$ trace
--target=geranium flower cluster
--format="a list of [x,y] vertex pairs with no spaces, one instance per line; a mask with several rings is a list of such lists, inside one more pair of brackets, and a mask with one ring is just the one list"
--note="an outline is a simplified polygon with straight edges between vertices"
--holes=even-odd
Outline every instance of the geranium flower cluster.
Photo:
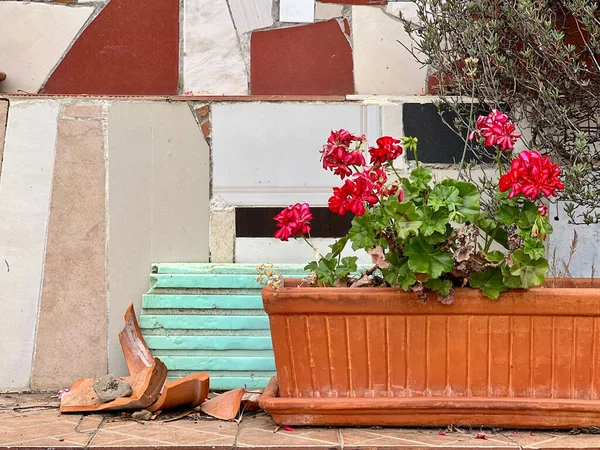
[[286,242],[290,237],[294,237],[300,235],[308,235],[311,230],[310,222],[313,218],[308,203],[297,203],[287,207],[274,217],[278,229],[275,234],[275,238],[279,239]]
[[[357,136],[344,129],[332,131],[326,143],[321,150],[323,169],[331,170],[344,181],[341,187],[333,187],[333,195],[329,198],[328,205],[329,209],[336,214],[345,215],[348,211],[359,217],[365,214],[368,205],[374,205],[381,199],[397,194],[400,202],[404,198],[396,184],[387,185],[387,174],[384,166],[391,165],[403,152],[400,141],[389,136],[380,137],[376,142],[377,146],[369,148],[370,165],[367,165],[361,147],[366,140],[365,136]],[[309,222],[313,218],[307,203],[297,204],[287,207],[274,218],[278,229],[275,234],[276,238],[286,242],[290,237],[309,234],[311,228]]]
[[364,166],[365,160],[361,151],[357,150],[351,150],[350,147],[355,141],[359,147],[361,143],[365,141],[365,136],[356,136],[341,128],[339,131],[332,131],[326,143],[321,151],[323,168],[333,170],[334,174],[338,175],[343,179],[352,174],[352,166]]
[[[390,165],[401,155],[403,150],[400,145],[400,141],[389,136],[383,136],[376,140],[377,146],[369,148],[371,166],[365,165],[363,157],[363,164],[354,166],[356,172],[350,171],[350,177],[346,179],[342,187],[333,187],[333,195],[328,202],[329,209],[336,214],[344,215],[349,211],[358,216],[362,216],[366,211],[366,206],[376,204],[380,197],[386,197],[397,194],[401,197],[402,193],[398,193],[397,185],[386,186],[387,180],[387,175],[385,170],[382,166]],[[341,130],[337,133],[349,134],[346,130]],[[357,148],[356,152],[363,154]]]
[[521,137],[521,134],[515,132],[515,127],[507,115],[494,109],[486,116],[479,116],[476,123],[476,129],[470,133],[469,138],[471,141],[476,135],[485,137],[485,146],[499,146],[502,151],[512,150],[516,141]]
[[[561,169],[555,164],[551,162],[548,156],[543,157],[537,150],[523,150],[518,155],[511,163],[511,168],[500,178],[499,185],[500,191],[504,192],[510,189],[509,198],[513,198],[518,195],[522,194],[534,201],[542,194],[547,197],[553,196],[557,196],[556,190],[564,189],[564,185],[560,180]],[[544,215],[548,210],[541,210],[539,214]]]

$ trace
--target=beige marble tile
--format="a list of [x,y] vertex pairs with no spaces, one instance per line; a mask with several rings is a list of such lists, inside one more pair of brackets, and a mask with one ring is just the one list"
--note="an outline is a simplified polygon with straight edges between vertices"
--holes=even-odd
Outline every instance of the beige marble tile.
[[[107,292],[106,269],[105,170],[103,129],[100,120],[73,120],[63,119],[58,122],[55,163],[42,293],[38,322],[38,329],[32,381],[32,387],[36,389],[51,389],[69,387],[76,379],[102,376],[107,371],[106,334],[106,314]],[[70,110],[83,109],[84,105],[71,105]]]
[[[410,40],[400,20],[391,17],[379,8],[368,6],[352,6],[352,30],[355,85],[357,94],[410,95],[422,95],[425,91],[426,71],[403,46],[396,41],[399,40],[410,48]],[[409,10],[415,6],[410,2],[402,2],[401,7]]]
[[147,291],[151,264],[155,262],[207,262],[209,258],[209,148],[187,103],[145,102],[123,102],[112,103],[108,115],[108,147],[109,175],[108,188],[109,202],[108,255],[109,299],[109,372],[121,375],[127,372],[117,336],[123,325],[123,315],[128,305],[133,302],[139,315],[142,294]]
[[0,92],[15,92],[22,91],[30,93],[37,93],[50,73],[61,59],[64,52],[68,49],[76,35],[82,28],[95,9],[91,7],[71,7],[66,5],[16,1],[0,1],[0,28],[2,36],[0,43],[0,66],[7,76],[6,80],[0,84]]

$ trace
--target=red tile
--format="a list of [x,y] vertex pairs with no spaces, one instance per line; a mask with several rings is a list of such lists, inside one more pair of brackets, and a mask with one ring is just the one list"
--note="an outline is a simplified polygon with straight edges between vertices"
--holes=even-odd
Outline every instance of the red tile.
[[289,94],[302,95],[340,95],[354,93],[352,50],[336,19],[303,26],[254,32],[251,38],[251,95]]
[[179,63],[179,0],[111,0],[80,36],[55,70],[42,90],[43,93],[60,94],[120,94],[125,95],[176,94],[178,89]]
[[320,3],[331,3],[342,4],[363,5],[386,5],[388,2],[388,0],[319,0]]

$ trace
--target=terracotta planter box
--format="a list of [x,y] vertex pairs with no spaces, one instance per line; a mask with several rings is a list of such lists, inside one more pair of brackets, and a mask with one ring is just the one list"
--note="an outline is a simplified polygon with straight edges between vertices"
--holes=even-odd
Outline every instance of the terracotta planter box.
[[286,280],[286,286],[276,295],[269,287],[262,291],[264,307],[269,316],[277,375],[269,385],[259,404],[281,425],[351,425],[430,426],[456,424],[479,426],[568,428],[600,425],[600,290],[589,280],[561,280],[562,287],[535,288],[530,291],[513,290],[494,302],[472,289],[458,289],[454,305],[445,305],[433,300],[424,305],[413,295],[400,290],[383,288],[326,288],[298,287],[298,280]]

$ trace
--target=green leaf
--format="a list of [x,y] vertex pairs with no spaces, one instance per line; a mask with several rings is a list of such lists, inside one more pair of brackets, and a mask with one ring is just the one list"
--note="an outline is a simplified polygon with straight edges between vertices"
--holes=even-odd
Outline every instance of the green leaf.
[[457,188],[459,192],[459,195],[462,201],[462,206],[458,207],[458,212],[464,216],[466,220],[472,220],[481,213],[480,200],[480,196],[478,188],[474,184],[467,182],[462,182],[451,179],[446,179],[441,184],[445,186],[452,186]]
[[482,292],[485,295],[491,299],[497,299],[501,292],[505,292],[509,289],[505,284],[503,278],[502,271],[500,268],[488,267],[485,271],[473,273],[469,280],[469,285],[474,288],[479,288]]
[[423,236],[430,236],[436,232],[441,233],[445,233],[448,222],[448,215],[443,211],[434,211],[430,206],[422,206],[417,211],[423,224],[420,227],[420,231]]
[[372,226],[369,219],[369,214],[365,212],[365,215],[353,217],[352,226],[348,232],[347,236],[352,242],[352,246],[353,250],[370,248],[376,245],[375,231]]
[[499,226],[494,220],[488,219],[481,219],[476,222],[477,226],[482,230],[489,236],[493,234],[494,236],[494,241],[506,248],[508,248],[508,234],[505,229]]
[[424,283],[423,286],[444,296],[448,296],[453,287],[451,281],[437,278],[435,279],[431,279]]
[[430,278],[437,278],[443,273],[451,271],[454,266],[453,258],[451,253],[442,251],[432,245],[425,242],[421,239],[411,238],[403,250],[403,252],[408,258],[408,266],[412,271],[422,273],[427,273]]
[[350,237],[346,236],[345,236],[339,239],[329,246],[331,248],[332,252],[332,256],[335,257],[339,256],[345,247]]
[[515,276],[510,273],[510,268],[505,264],[501,266],[501,269],[503,277],[503,281],[505,285],[509,288],[517,288],[521,287],[521,280],[519,276]]
[[493,263],[498,263],[504,260],[505,254],[500,251],[491,251],[493,252],[486,253],[485,256],[486,260]]
[[506,225],[510,225],[516,222],[520,215],[520,211],[518,207],[509,205],[504,203],[501,203],[496,213],[495,217],[497,221]]
[[407,258],[400,258],[396,253],[387,253],[386,258],[392,265],[392,267],[385,269],[381,269],[385,279],[391,286],[400,286],[403,290],[407,291],[411,285],[413,285],[416,281],[415,274],[409,269]]
[[329,254],[321,258],[318,262],[312,261],[307,265],[305,266],[305,270],[310,270],[316,274],[317,278],[320,283],[325,283],[329,285],[333,285],[335,281],[335,270],[337,263],[336,258],[333,258],[331,252]]
[[357,263],[358,257],[354,256],[346,257],[341,259],[341,264],[338,265],[335,272],[337,278],[344,279],[348,277],[350,273],[357,271]]
[[430,244],[434,245],[439,244],[445,241],[447,241],[453,230],[450,224],[448,224],[444,233],[441,233],[435,232],[429,236],[423,236],[424,241]]
[[389,206],[388,211],[394,220],[394,230],[399,239],[403,240],[407,239],[410,235],[418,235],[418,231],[422,224],[420,217],[415,208],[415,205],[411,202],[403,202],[401,203],[396,203]]
[[429,190],[429,186],[428,186],[432,179],[431,173],[431,169],[423,166],[419,166],[413,170],[410,175],[411,184],[415,189],[420,190]]
[[520,215],[516,221],[517,226],[521,228],[531,228],[534,224],[536,220],[539,216],[539,213],[536,204],[530,201],[526,201],[523,206],[521,210]]
[[546,249],[544,243],[539,239],[528,237],[524,237],[523,252],[530,257],[535,260],[537,259],[544,258],[546,254]]
[[518,276],[521,281],[521,286],[526,289],[530,289],[532,286],[544,284],[545,277],[549,270],[549,266],[548,262],[545,258],[533,259],[521,249],[519,249],[513,253],[511,258],[513,263],[510,269],[510,273],[514,276]]
[[434,188],[428,198],[428,204],[434,211],[438,211],[441,208],[446,208],[450,211],[456,211],[458,207],[462,206],[462,200],[459,195],[459,189],[453,186],[436,185]]

